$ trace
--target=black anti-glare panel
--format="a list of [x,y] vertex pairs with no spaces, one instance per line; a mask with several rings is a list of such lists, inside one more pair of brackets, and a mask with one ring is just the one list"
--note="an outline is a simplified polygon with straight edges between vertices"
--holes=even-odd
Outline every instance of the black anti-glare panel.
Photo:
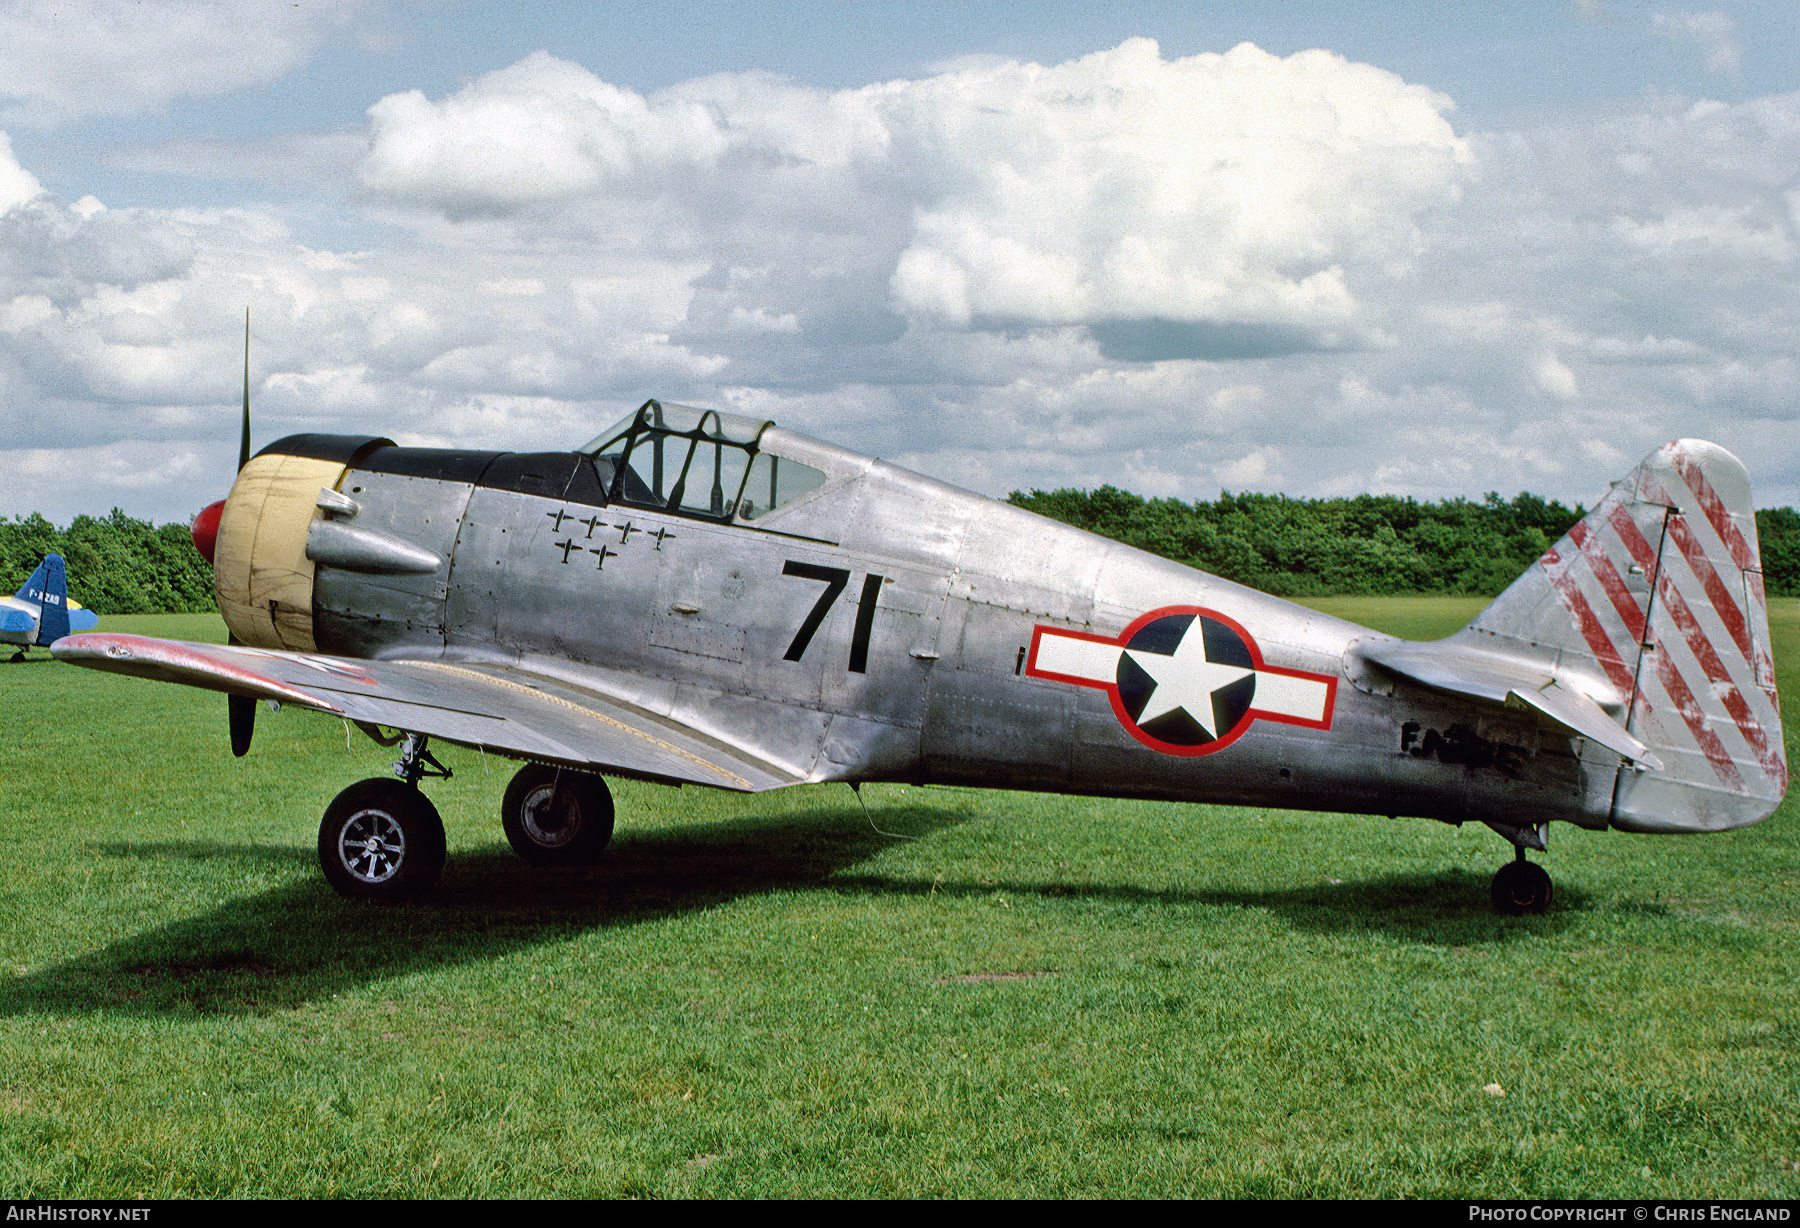
[[370,472],[478,484],[489,467],[503,452],[446,449],[386,447],[369,454],[359,467]]
[[379,449],[395,447],[393,441],[382,437],[306,433],[291,435],[267,446],[256,455],[278,454],[339,462],[354,466],[370,453]]
[[[385,440],[368,440],[370,447],[357,453],[353,466],[365,472],[465,483],[488,488],[603,507],[606,502],[605,479],[610,477],[611,465],[603,462],[604,478],[591,459],[573,452],[517,453],[448,449],[397,447]],[[341,438],[324,436],[295,436],[294,440]],[[296,451],[282,444],[268,450]],[[301,455],[327,455],[321,452],[296,452]]]
[[508,453],[496,458],[479,480],[481,486],[543,497],[559,499],[563,497],[578,462],[585,459],[572,452],[548,453]]

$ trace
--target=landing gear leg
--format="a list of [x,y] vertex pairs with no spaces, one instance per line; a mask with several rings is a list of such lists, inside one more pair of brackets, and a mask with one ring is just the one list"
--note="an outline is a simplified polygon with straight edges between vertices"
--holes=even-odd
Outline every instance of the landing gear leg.
[[427,777],[447,780],[452,778],[453,772],[434,758],[427,749],[428,737],[414,733],[406,733],[402,739],[401,758],[392,765],[395,776],[415,788],[422,777]]
[[319,832],[318,851],[325,878],[339,894],[352,898],[397,902],[424,894],[438,881],[445,859],[445,834],[437,809],[416,786],[423,775],[448,779],[451,773],[428,753],[424,736],[406,734],[400,761],[394,765],[395,779],[376,777],[352,785],[337,796],[325,812]]
[[1547,823],[1515,824],[1487,818],[1485,824],[1515,847],[1515,860],[1501,868],[1492,879],[1490,892],[1494,910],[1504,916],[1546,912],[1552,900],[1553,890],[1549,875],[1541,867],[1526,860],[1527,850],[1546,851]]

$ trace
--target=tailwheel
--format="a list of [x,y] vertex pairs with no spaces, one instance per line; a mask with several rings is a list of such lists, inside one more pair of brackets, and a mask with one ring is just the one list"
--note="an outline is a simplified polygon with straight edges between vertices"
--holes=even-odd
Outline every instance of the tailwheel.
[[318,851],[325,878],[339,894],[352,898],[396,902],[422,895],[438,882],[445,860],[445,835],[440,817],[433,803],[413,786],[399,780],[377,777],[358,782],[341,792],[326,810],[320,827]]
[[1527,861],[1521,847],[1515,860],[1503,866],[1494,876],[1491,886],[1491,899],[1496,912],[1505,915],[1539,914],[1547,910],[1553,898],[1553,886],[1549,875],[1541,866]]
[[503,828],[513,849],[532,865],[548,867],[586,865],[596,861],[610,839],[614,828],[614,806],[606,780],[594,774],[539,764],[527,764],[515,775],[506,792],[502,812]]

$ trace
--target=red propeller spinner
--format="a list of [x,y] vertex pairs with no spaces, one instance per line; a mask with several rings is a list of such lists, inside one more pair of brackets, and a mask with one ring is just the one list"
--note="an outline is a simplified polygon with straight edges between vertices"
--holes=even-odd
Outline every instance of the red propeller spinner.
[[209,565],[214,563],[218,533],[226,500],[219,500],[208,505],[196,515],[190,527],[190,535],[196,549]]

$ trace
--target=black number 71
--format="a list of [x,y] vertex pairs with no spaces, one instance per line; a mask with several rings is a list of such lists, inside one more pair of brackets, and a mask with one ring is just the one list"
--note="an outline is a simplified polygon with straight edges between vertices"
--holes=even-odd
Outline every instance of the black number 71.
[[[797,630],[784,657],[788,661],[799,662],[825,619],[832,604],[848,584],[851,573],[848,569],[829,567],[788,560],[782,574],[824,582],[826,587]],[[869,573],[864,580],[852,637],[848,666],[848,672],[866,673],[869,643],[878,596],[885,577]]]

